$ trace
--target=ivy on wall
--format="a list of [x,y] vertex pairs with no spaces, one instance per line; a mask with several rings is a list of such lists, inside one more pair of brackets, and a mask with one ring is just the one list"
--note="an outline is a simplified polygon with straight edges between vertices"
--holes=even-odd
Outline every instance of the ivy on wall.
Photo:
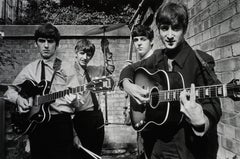
[[[124,23],[128,23],[133,14],[134,14],[135,10],[132,5],[124,3],[121,7],[119,6],[115,7],[111,6],[105,6],[105,8],[101,8],[105,5],[100,6],[96,6],[82,5],[83,6],[71,4],[67,5],[60,5],[54,1],[48,0],[36,1],[28,0],[28,4],[24,12],[24,16],[14,23],[24,25],[28,24],[31,25],[40,24],[48,22],[51,22],[56,25],[96,25],[109,24]],[[121,4],[119,0],[118,5]],[[111,13],[109,12],[111,9]]]

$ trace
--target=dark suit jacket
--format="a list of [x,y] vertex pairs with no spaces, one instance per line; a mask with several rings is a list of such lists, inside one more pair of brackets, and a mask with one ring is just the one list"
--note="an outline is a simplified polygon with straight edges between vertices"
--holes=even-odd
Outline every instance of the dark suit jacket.
[[[174,132],[170,138],[171,141],[175,142],[178,152],[183,159],[215,159],[217,154],[218,146],[217,132],[216,128],[222,114],[220,103],[219,99],[216,98],[212,99],[206,99],[197,101],[202,105],[205,114],[208,118],[210,122],[210,128],[208,132],[202,137],[196,136],[192,130],[191,125],[184,119],[180,127]],[[207,72],[205,68],[200,63],[191,47],[185,42],[181,45],[181,49],[177,56],[174,58],[173,67],[173,71],[178,71],[183,75],[186,88],[190,87],[191,83],[193,83],[197,86],[211,85],[216,84],[211,76]],[[159,49],[154,52],[152,56],[145,60],[135,63],[124,68],[121,72],[119,82],[119,86],[122,87],[122,81],[124,78],[128,78],[133,81],[134,79],[134,71],[139,67],[143,67],[150,71],[150,72],[154,72],[160,69],[168,71],[167,57],[162,49]],[[214,71],[215,63],[213,57],[204,52],[198,51],[200,55],[209,65],[211,70]],[[161,133],[156,133],[160,136],[160,140],[164,140],[166,136]]]

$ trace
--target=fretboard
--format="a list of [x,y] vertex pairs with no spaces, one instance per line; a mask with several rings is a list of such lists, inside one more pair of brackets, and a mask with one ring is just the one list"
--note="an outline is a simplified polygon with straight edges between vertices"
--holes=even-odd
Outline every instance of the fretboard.
[[87,85],[83,85],[73,88],[61,91],[56,92],[49,94],[41,96],[39,96],[37,100],[38,100],[38,104],[44,104],[55,100],[59,98],[63,97],[68,94],[71,93],[73,94],[82,92],[86,90],[87,89]]
[[[228,93],[227,92],[226,84],[222,84],[220,85],[215,85],[207,86],[195,87],[196,99],[212,98],[219,97],[226,97]],[[175,89],[171,90],[164,90],[159,92],[158,97],[161,102],[179,101],[180,99],[180,93],[184,90],[182,89]],[[190,88],[186,88],[187,91],[190,91]],[[154,96],[153,94],[152,96]]]

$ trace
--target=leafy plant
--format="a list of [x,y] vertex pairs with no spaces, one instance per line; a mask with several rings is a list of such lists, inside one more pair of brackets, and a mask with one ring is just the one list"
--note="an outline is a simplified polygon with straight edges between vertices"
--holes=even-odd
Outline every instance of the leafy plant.
[[[28,4],[25,10],[25,16],[16,22],[18,24],[41,24],[47,22],[51,22],[57,25],[90,25],[109,24],[124,23],[128,23],[135,11],[133,7],[135,5],[128,4],[126,0],[125,3],[119,3],[123,1],[117,1],[115,0],[102,2],[102,5],[99,5],[99,0],[86,1],[82,4],[83,0],[78,2],[73,0],[72,3],[62,2],[61,5],[54,1],[48,0],[36,1],[32,0],[28,0]],[[81,6],[80,4],[81,1]]]

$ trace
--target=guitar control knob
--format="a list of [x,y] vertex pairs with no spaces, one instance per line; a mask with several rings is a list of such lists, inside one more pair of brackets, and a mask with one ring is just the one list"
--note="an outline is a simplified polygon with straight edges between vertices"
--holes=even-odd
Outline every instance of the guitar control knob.
[[144,123],[143,119],[142,121],[141,119],[140,124],[143,125]]
[[140,125],[140,123],[136,123],[135,126],[136,127],[138,128]]

